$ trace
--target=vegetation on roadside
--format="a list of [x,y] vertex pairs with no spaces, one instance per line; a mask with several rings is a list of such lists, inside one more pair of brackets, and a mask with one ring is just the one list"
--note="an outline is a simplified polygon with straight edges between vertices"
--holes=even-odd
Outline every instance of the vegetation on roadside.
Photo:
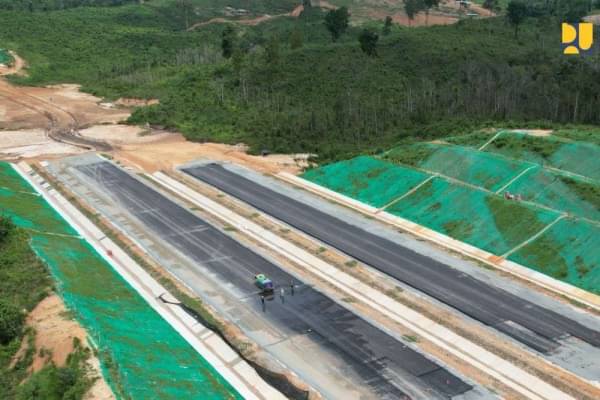
[[[36,349],[34,343],[35,333],[25,326],[25,317],[34,307],[52,291],[52,281],[49,272],[29,247],[29,239],[27,232],[14,226],[9,218],[0,216],[0,398],[8,400],[14,399],[19,400],[39,399],[58,400],[66,399],[73,400],[81,399],[93,382],[86,363],[89,356],[89,350],[83,348],[79,342],[74,343],[76,350],[69,356],[65,366],[58,367],[51,363],[31,376],[29,371]],[[24,341],[26,350],[16,356]]]

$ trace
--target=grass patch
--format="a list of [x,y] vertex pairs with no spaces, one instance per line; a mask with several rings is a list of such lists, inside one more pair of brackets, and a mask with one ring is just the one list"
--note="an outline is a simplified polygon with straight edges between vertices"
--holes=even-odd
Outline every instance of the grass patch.
[[557,175],[562,182],[564,183],[575,193],[583,200],[593,205],[596,209],[600,211],[600,187],[596,185],[579,180],[574,179],[563,175]]
[[491,130],[484,130],[462,135],[456,136],[452,136],[444,139],[446,142],[457,145],[478,148],[485,144],[488,141],[497,133]]
[[552,135],[577,141],[581,141],[595,144],[600,146],[600,129],[596,128],[588,127],[580,127],[582,128],[570,129],[559,129],[554,131]]
[[407,342],[413,343],[418,342],[418,337],[415,335],[403,335],[402,338]]
[[525,160],[529,159],[532,155],[536,156],[543,161],[549,161],[550,157],[565,143],[555,139],[508,133],[504,133],[497,138],[484,150],[501,153],[510,157]]
[[400,146],[393,149],[386,153],[383,158],[390,162],[403,164],[410,166],[417,167],[434,153],[438,149],[433,146],[429,146],[426,144],[413,144],[415,145]]

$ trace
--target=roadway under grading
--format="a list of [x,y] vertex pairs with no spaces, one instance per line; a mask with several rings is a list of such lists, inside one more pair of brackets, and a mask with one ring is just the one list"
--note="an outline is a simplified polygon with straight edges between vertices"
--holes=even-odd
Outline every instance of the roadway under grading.
[[[380,399],[410,399],[410,393],[428,393],[427,398],[448,398],[468,392],[472,387],[442,367],[375,326],[369,323],[315,289],[306,285],[271,262],[260,256],[187,210],[115,166],[108,161],[75,166],[118,204],[129,212],[162,240],[171,245],[217,276],[224,286],[232,286],[260,311],[261,304],[252,277],[263,272],[287,289],[284,304],[278,299],[267,303],[266,312],[258,314],[290,335],[305,335],[324,351],[334,354],[357,373]],[[297,286],[295,295],[291,297],[289,285],[292,281]]]
[[509,336],[542,353],[548,353],[560,346],[559,340],[572,335],[596,347],[600,347],[600,333],[581,324],[505,291],[489,285],[453,268],[379,236],[368,232],[357,226],[349,224],[317,209],[258,184],[216,164],[184,168],[184,172],[231,195],[285,223],[410,286]]

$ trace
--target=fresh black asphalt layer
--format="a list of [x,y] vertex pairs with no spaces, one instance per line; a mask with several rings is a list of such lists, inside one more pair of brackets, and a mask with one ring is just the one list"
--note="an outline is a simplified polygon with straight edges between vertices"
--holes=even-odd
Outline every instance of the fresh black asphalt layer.
[[217,188],[337,249],[358,260],[452,307],[469,316],[506,334],[541,353],[549,353],[560,345],[557,340],[572,335],[596,347],[600,347],[600,333],[561,315],[476,279],[451,267],[377,235],[370,233],[359,227],[345,222],[315,208],[284,195],[243,177],[215,163],[183,169],[186,173]]
[[[288,336],[307,335],[322,349],[340,358],[348,367],[353,369],[381,399],[408,399],[398,377],[411,376],[411,384],[418,384],[424,392],[433,390],[446,399],[465,392],[473,388],[451,373],[378,328],[359,317],[313,288],[304,284],[269,261],[258,255],[190,212],[107,161],[75,167],[102,189],[118,204],[140,221],[151,231],[218,277],[221,282],[231,285],[257,310],[259,315]],[[261,304],[252,278],[259,273],[264,273],[277,284],[288,289],[283,305],[277,298],[273,301],[267,301],[266,312],[260,312]],[[297,286],[294,297],[290,295],[289,285],[292,281]]]

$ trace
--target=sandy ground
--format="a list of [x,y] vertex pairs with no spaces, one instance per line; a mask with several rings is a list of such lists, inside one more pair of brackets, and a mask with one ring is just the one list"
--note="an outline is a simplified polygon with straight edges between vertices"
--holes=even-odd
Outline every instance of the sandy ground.
[[119,106],[130,107],[138,107],[154,105],[159,104],[159,100],[157,99],[148,99],[128,98],[119,98],[114,104]]
[[0,131],[0,158],[5,160],[12,161],[22,159],[36,158],[42,156],[49,158],[65,155],[77,154],[85,151],[80,148],[66,144],[56,142],[47,137],[45,130],[37,128],[37,129],[20,130],[12,131]]
[[544,137],[551,136],[553,131],[552,130],[534,129],[518,129],[516,130],[512,130],[509,132],[521,133],[525,133],[531,136]]
[[152,172],[159,170],[169,170],[179,165],[203,158],[237,163],[265,173],[272,173],[280,171],[286,171],[292,173],[297,173],[307,165],[307,155],[303,154],[293,155],[274,154],[265,157],[246,154],[246,147],[242,145],[229,145],[213,143],[195,143],[187,141],[184,137],[178,134],[170,134],[150,143],[131,143],[123,146],[112,154],[116,159],[145,171]]
[[[0,78],[0,158],[9,160],[54,158],[86,151],[78,147],[53,141],[47,133],[50,126],[71,127],[77,128],[81,137],[105,141],[118,148],[114,152],[114,157],[149,171],[172,167],[200,158],[212,158],[218,160],[236,162],[261,171],[274,173],[281,171],[296,173],[306,165],[306,155],[273,155],[262,157],[246,155],[246,147],[207,143],[203,144],[189,142],[179,134],[117,123],[130,116],[131,107],[156,104],[158,100],[130,99],[122,98],[113,103],[102,102],[100,98],[81,92],[79,85],[67,84],[44,87],[13,86]],[[5,68],[1,73],[23,73],[26,63],[14,53],[16,63],[11,69]],[[297,8],[290,14],[297,15],[302,11]]]
[[[61,298],[54,294],[41,301],[27,317],[26,324],[36,331],[35,346],[37,350],[32,363],[31,372],[37,372],[51,361],[58,366],[64,366],[68,356],[74,349],[73,341],[76,337],[85,346],[89,348],[86,332],[76,321],[69,319],[67,310]],[[107,383],[102,377],[98,359],[92,355],[89,362],[94,374],[99,377],[85,398],[91,400],[110,400],[115,398]],[[27,345],[25,341],[18,354],[24,351]]]

